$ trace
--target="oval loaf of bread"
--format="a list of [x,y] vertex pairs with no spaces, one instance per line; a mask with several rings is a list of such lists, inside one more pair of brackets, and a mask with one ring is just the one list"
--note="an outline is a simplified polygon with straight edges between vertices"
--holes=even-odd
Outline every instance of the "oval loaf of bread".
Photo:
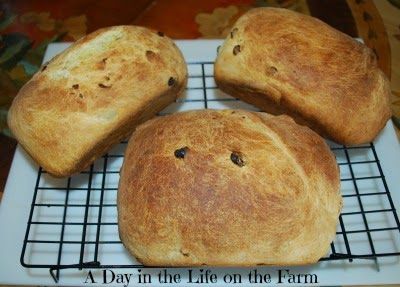
[[123,244],[144,265],[173,266],[194,265],[246,266],[259,264],[274,265],[297,265],[314,263],[326,254],[335,235],[336,227],[342,203],[340,191],[339,170],[334,156],[323,139],[307,127],[297,125],[291,118],[237,110],[205,110],[180,113],[153,119],[139,126],[129,141],[121,173],[117,200],[119,232]]
[[23,147],[45,170],[56,176],[67,176],[84,169],[111,147],[133,132],[137,124],[150,118],[169,104],[184,90],[187,79],[187,70],[183,56],[173,42],[162,34],[138,26],[116,26],[98,30],[79,40],[44,66],[20,91],[12,104],[8,117],[8,123],[12,132]]
[[258,8],[250,11],[238,19],[219,52],[215,65],[215,77],[218,87],[229,94],[273,114],[289,113],[298,123],[307,125],[322,135],[342,144],[358,144],[368,142],[374,139],[390,117],[391,113],[389,104],[390,90],[389,81],[377,65],[376,57],[371,49],[315,18],[284,9],[268,8]]

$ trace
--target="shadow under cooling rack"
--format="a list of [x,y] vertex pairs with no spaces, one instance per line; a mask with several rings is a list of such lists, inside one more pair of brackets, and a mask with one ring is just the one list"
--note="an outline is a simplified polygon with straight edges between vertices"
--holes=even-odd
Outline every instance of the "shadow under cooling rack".
[[[116,199],[120,170],[127,141],[123,141],[97,161],[87,170],[73,177],[62,179],[57,179],[50,176],[39,167],[36,183],[32,183],[33,198],[21,255],[21,265],[30,268],[48,268],[55,281],[58,281],[61,269],[106,268],[139,268],[143,266],[128,254],[120,241],[118,233]],[[339,219],[339,223],[335,240],[331,244],[331,251],[321,261],[335,260],[374,259],[379,257],[400,255],[400,223],[380,164],[378,155],[373,144],[350,147],[329,143],[337,159],[341,173],[341,189],[344,202],[344,207]],[[231,97],[217,89],[213,77],[213,62],[192,62],[188,64],[189,75],[188,86],[184,95],[159,114],[168,114],[173,112],[197,109],[224,109],[222,108],[257,110],[256,108]]]

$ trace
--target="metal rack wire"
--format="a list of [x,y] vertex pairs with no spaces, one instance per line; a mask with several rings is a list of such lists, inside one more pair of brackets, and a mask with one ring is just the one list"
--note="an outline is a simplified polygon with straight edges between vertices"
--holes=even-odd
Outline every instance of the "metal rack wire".
[[[87,170],[76,176],[61,180],[56,180],[48,176],[43,169],[39,168],[36,182],[33,187],[33,197],[20,259],[22,266],[29,268],[48,268],[53,279],[57,282],[63,269],[106,268],[140,268],[144,266],[135,262],[126,253],[118,236],[116,210],[116,194],[120,167],[127,142],[125,141],[98,160]],[[344,209],[340,217],[336,240],[332,241],[330,254],[320,261],[337,260],[372,259],[376,261],[379,257],[400,256],[400,223],[382,169],[377,152],[373,144],[350,147],[329,143],[337,158],[341,171],[342,194],[344,201]],[[256,109],[251,106],[232,98],[218,90],[213,80],[213,62],[208,62],[189,62],[189,84],[185,95],[161,113],[162,114],[191,109],[214,108],[233,108]],[[105,252],[104,246],[112,249],[112,245],[116,248],[117,260],[113,262],[106,262],[101,254]],[[392,246],[388,251],[388,244]]]

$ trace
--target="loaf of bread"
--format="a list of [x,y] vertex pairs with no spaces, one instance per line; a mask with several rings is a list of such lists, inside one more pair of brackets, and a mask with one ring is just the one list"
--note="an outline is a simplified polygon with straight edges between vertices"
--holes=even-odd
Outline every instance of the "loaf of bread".
[[259,264],[272,265],[297,265],[314,263],[327,253],[331,242],[334,238],[341,205],[339,170],[334,156],[323,139],[309,128],[297,124],[287,116],[273,116],[261,113],[232,110],[203,110],[175,114],[153,119],[139,126],[129,141],[122,167],[117,200],[119,232],[124,246],[141,262],[146,265],[170,266],[197,265],[226,266],[246,266]]
[[322,135],[342,144],[358,144],[368,142],[374,139],[390,117],[391,113],[389,104],[390,90],[388,79],[378,67],[376,57],[371,49],[315,18],[284,9],[270,8],[258,8],[249,11],[238,20],[220,49],[215,65],[215,78],[219,88],[231,95],[256,106],[263,110],[273,114],[288,114],[301,124],[305,124]]
[[98,30],[78,41],[43,67],[19,92],[9,111],[8,122],[10,129],[24,149],[48,172],[59,177],[68,176],[85,168],[114,145],[132,133],[137,124],[150,118],[169,104],[184,90],[187,80],[187,70],[183,56],[173,42],[162,34],[138,26],[116,26]]

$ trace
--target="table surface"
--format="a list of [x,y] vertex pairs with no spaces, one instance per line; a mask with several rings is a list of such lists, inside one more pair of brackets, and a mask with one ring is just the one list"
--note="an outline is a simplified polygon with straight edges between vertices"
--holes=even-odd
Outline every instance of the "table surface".
[[[3,203],[0,207],[0,230],[7,230],[0,238],[0,282],[27,284],[27,283],[53,285],[47,269],[27,269],[20,266],[19,257],[22,247],[22,240],[16,240],[24,237],[26,226],[26,222],[30,209],[32,190],[36,184],[38,167],[26,154],[22,149],[18,148],[12,166],[10,178],[7,185]],[[344,261],[331,261],[323,262],[310,266],[301,266],[289,268],[294,272],[307,273],[316,273],[322,284],[387,283],[400,282],[399,272],[400,257],[380,257],[376,263],[371,260],[356,260],[352,263]],[[397,163],[400,159],[400,153],[399,142],[394,133],[391,121],[377,138],[374,143],[388,187],[391,192],[394,204],[399,205],[400,201],[400,194],[398,188],[400,181],[396,168]],[[215,56],[215,48],[222,43],[218,41],[177,41],[178,45],[182,50],[187,60],[192,61],[211,61]],[[31,248],[26,262],[34,264],[47,262],[59,251],[41,245]],[[121,250],[113,248],[113,252],[103,252],[100,257],[103,264],[110,264],[115,261],[123,265],[132,261],[121,245]],[[400,237],[393,238],[388,245],[387,237],[374,237],[374,243],[377,253],[386,253],[394,247],[398,249]],[[81,273],[74,269],[62,271],[62,285],[75,286],[82,281],[82,277],[86,273]],[[40,225],[40,230],[29,235],[30,239],[49,239],[59,236],[59,229],[53,229],[47,225]],[[44,206],[41,208],[35,207],[36,222],[51,215],[53,221],[58,222],[60,213],[54,213],[55,209]],[[377,210],[386,206],[383,201],[369,196],[363,199],[366,210]],[[197,106],[183,102],[179,105],[172,105],[164,111],[171,111],[197,109],[205,106],[200,101]],[[356,173],[362,178],[375,173],[376,169],[369,165],[358,166]],[[368,153],[358,150],[350,155],[349,162],[358,162],[369,159]],[[368,240],[357,239],[350,244],[353,252],[364,250],[360,244],[369,249]],[[40,186],[54,186],[63,185],[63,180],[55,181],[51,177],[41,180]],[[363,225],[363,221],[348,219],[352,223],[345,228],[348,230],[358,230]],[[57,44],[49,47],[48,58],[66,47],[66,45]],[[37,197],[43,200],[37,203],[51,203],[50,199],[55,194],[46,192]],[[69,250],[62,258],[76,262],[76,257],[70,254],[79,254],[79,250]],[[344,211],[351,211],[358,210],[351,200],[345,200]],[[77,222],[82,215],[80,210],[74,209],[67,213]],[[375,225],[381,221],[388,223],[392,222],[384,216],[380,219],[374,216],[371,223],[377,228],[383,225]],[[359,193],[371,192],[370,188],[376,189],[376,183],[372,182],[372,186],[364,185],[360,186]],[[232,103],[213,101],[212,108],[225,108]],[[273,267],[262,267],[263,271],[271,273],[275,280],[276,273]],[[344,178],[349,178],[349,170],[345,167],[340,171]],[[206,95],[210,99],[214,99],[220,93],[211,91]],[[340,235],[335,244],[337,250],[341,250]],[[74,200],[85,200],[78,191]],[[68,241],[68,236],[76,236],[76,233],[70,234],[66,232],[63,237]],[[247,104],[236,102],[243,108],[252,108]],[[93,185],[101,179],[100,175],[93,178]],[[336,156],[341,163],[344,155],[340,153]],[[344,188],[343,192],[348,195],[354,191]],[[194,73],[198,73],[195,67],[188,67]],[[212,74],[212,69],[208,66],[204,69]],[[115,222],[113,218],[107,218],[106,222]],[[57,191],[57,195],[64,196],[63,192]],[[91,258],[89,248],[88,253],[86,258]],[[111,166],[110,170],[115,170],[117,166]],[[9,225],[11,217],[14,224]],[[213,270],[218,273],[224,270]],[[237,272],[245,272],[242,268]],[[121,153],[119,149],[113,152]],[[82,186],[88,184],[83,181]],[[72,218],[67,218],[68,223]],[[197,97],[197,93],[191,95]],[[105,236],[109,236],[106,230]],[[190,94],[185,95],[190,98]]]

